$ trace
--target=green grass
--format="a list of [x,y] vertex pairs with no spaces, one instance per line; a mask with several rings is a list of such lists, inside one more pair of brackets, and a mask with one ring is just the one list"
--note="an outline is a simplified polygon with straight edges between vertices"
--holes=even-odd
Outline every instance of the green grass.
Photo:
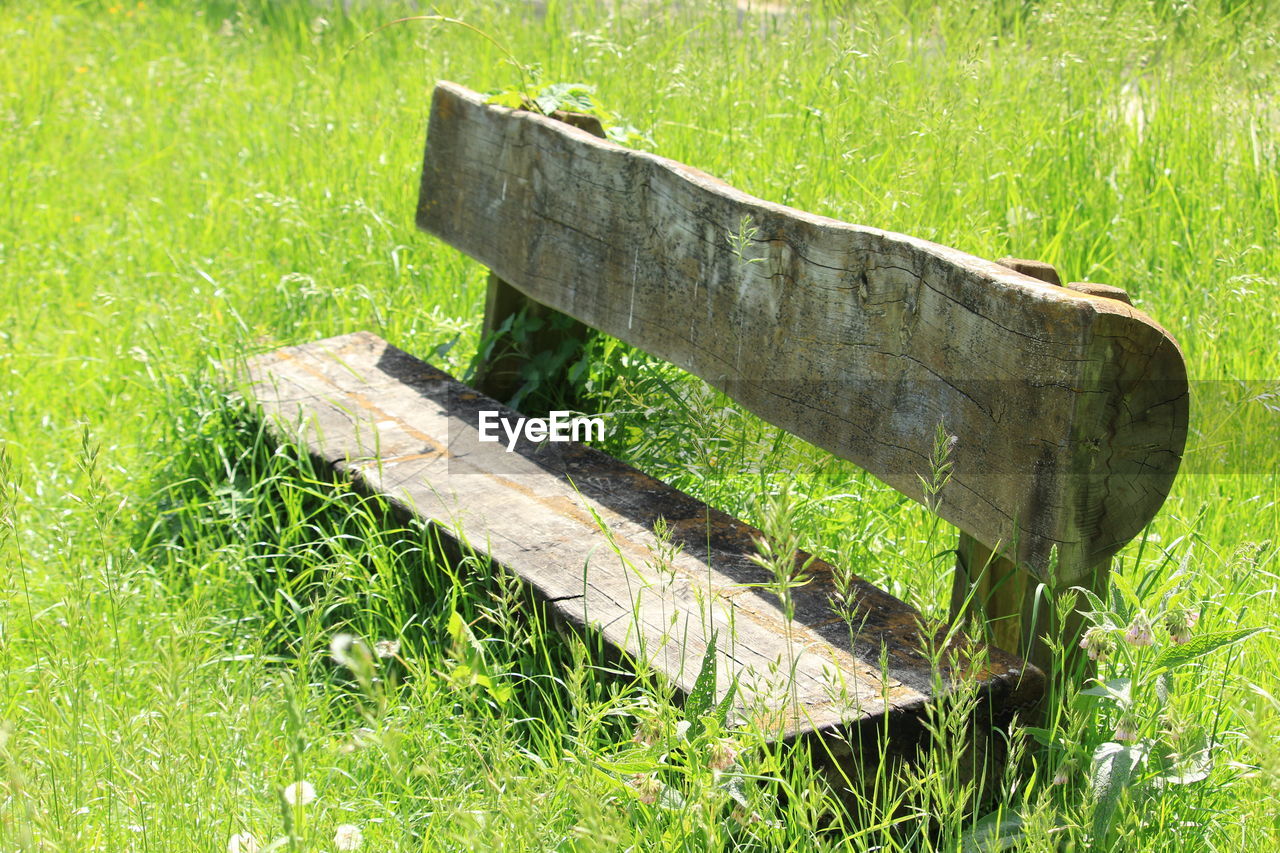
[[[758,749],[758,732],[733,734],[744,772],[773,781],[745,788],[750,807],[735,816],[705,739],[671,753],[631,742],[636,724],[669,734],[678,714],[645,676],[601,672],[596,650],[543,630],[526,603],[481,563],[446,573],[430,539],[266,441],[216,365],[277,346],[366,328],[460,375],[477,347],[484,271],[411,227],[429,91],[441,77],[481,90],[514,87],[520,77],[494,45],[459,28],[404,25],[343,51],[403,7],[286,2],[124,3],[0,3],[0,435],[6,460],[0,539],[0,848],[7,850],[224,850],[233,832],[278,839],[292,819],[299,849],[329,849],[338,824],[359,824],[368,849],[867,849],[950,849],[982,813],[1022,814],[1026,850],[1084,849],[1097,811],[1082,760],[1111,738],[1117,711],[1073,692],[1064,698],[1056,736],[1075,750],[1041,750],[1025,774],[976,791],[960,780],[955,748],[945,740],[909,775],[881,774],[860,804],[842,816],[799,756]],[[1197,386],[1191,450],[1173,495],[1144,537],[1121,554],[1120,572],[1147,597],[1180,568],[1200,613],[1197,634],[1269,626],[1277,619],[1277,378],[1280,374],[1279,10],[1260,2],[823,3],[772,16],[718,4],[460,3],[439,9],[491,32],[546,81],[586,81],[665,155],[703,168],[754,194],[839,218],[918,235],[991,258],[1009,254],[1052,261],[1070,278],[1120,284],[1180,341]],[[618,420],[609,449],[722,508],[759,522],[767,497],[793,482],[800,541],[937,617],[945,616],[952,530],[934,530],[925,511],[633,353],[604,345],[584,391]],[[1280,635],[1271,632],[1199,659],[1176,677],[1166,710],[1156,708],[1149,650],[1131,647],[1102,670],[1144,686],[1141,735],[1181,744],[1202,729],[1216,744],[1207,780],[1164,789],[1133,785],[1097,848],[1249,851],[1280,840]],[[331,663],[328,644],[338,630],[402,643],[373,683]],[[299,778],[316,786],[316,804],[284,814],[279,791]],[[681,792],[683,806],[667,808],[640,774]],[[449,627],[453,612],[473,627],[475,644]]]

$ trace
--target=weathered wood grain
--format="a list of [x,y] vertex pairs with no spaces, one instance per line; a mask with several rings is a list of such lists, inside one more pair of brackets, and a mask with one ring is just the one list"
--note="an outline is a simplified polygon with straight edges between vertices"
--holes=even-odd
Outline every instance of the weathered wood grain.
[[[1047,673],[1057,664],[1063,663],[1068,673],[1090,668],[1077,643],[1084,620],[1080,608],[1067,615],[1066,624],[1058,624],[1057,599],[1073,587],[1084,587],[1106,601],[1111,559],[1107,556],[1088,566],[1058,566],[1056,576],[1037,578],[1022,566],[999,554],[996,549],[960,531],[950,610],[951,620],[970,620],[977,615],[986,628],[985,634],[997,647],[1014,653]],[[1058,287],[1062,280],[1056,268],[1047,262],[1015,258],[1001,258],[999,264]],[[1069,283],[1066,288],[1093,295],[1130,303],[1127,293],[1121,288],[1096,283]],[[1063,652],[1055,653],[1053,644],[1061,644]],[[1088,604],[1078,598],[1078,605]]]
[[[551,387],[563,384],[568,365],[580,352],[587,335],[585,325],[530,298],[491,272],[488,279],[481,339],[482,351],[477,359],[474,383],[476,388],[486,395],[505,402],[511,401],[526,380],[524,374],[531,360],[539,353],[551,353],[561,357],[558,375],[543,376],[543,382]],[[605,138],[606,134],[598,118],[587,114],[556,110],[551,118],[583,130],[598,138]],[[538,326],[533,332],[528,329],[529,324]],[[519,324],[524,324],[527,328],[516,330]]]
[[1055,545],[1065,566],[1086,568],[1109,556],[1137,533],[1159,508],[1177,471],[1187,429],[1187,385],[1182,357],[1174,341],[1146,315],[1116,300],[1092,297],[1043,283],[956,250],[890,232],[840,222],[755,199],[685,165],[616,146],[538,115],[485,105],[479,94],[442,82],[434,94],[417,219],[419,226],[478,260],[530,297],[678,365],[723,390],[758,416],[857,464],[905,494],[919,501],[937,426],[958,438],[952,452],[953,473],[937,508],[941,516],[1042,575]]
[[[480,410],[520,416],[365,332],[260,355],[249,362],[247,396],[259,403],[272,430],[418,518],[428,521],[456,545],[481,552],[518,577],[566,623],[599,632],[611,647],[658,670],[684,695],[691,689],[711,636],[716,635],[720,697],[735,677],[740,682],[738,713],[773,727],[782,738],[829,733],[848,743],[853,729],[870,738],[886,723],[921,736],[919,713],[934,693],[934,671],[922,652],[918,612],[856,577],[849,587],[853,607],[846,619],[832,609],[833,567],[819,560],[811,564],[811,582],[795,591],[796,620],[788,626],[764,571],[751,560],[758,531],[597,451],[572,443],[519,444],[514,453],[476,439]],[[1036,701],[1044,688],[1042,673],[997,650],[975,654],[958,648],[960,662],[985,660],[976,676],[993,713],[1007,715]],[[655,526],[664,518],[678,553],[666,560]]]

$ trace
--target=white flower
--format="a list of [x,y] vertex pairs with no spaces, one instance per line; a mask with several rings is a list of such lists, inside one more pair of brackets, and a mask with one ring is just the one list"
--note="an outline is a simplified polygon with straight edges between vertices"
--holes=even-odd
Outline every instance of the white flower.
[[391,658],[397,655],[400,649],[400,644],[398,640],[380,640],[375,643],[375,652],[379,658]]
[[338,851],[353,851],[358,849],[363,841],[363,835],[361,830],[356,824],[341,824],[335,829],[334,844]]
[[344,666],[350,667],[355,663],[352,653],[361,641],[357,636],[343,631],[334,635],[330,644],[331,655],[336,662]]
[[301,805],[305,806],[313,802],[316,798],[315,788],[308,781],[298,781],[285,787],[283,791],[284,800],[289,806]]
[[259,849],[259,844],[253,835],[248,832],[232,834],[228,840],[227,849],[228,853],[258,853]]

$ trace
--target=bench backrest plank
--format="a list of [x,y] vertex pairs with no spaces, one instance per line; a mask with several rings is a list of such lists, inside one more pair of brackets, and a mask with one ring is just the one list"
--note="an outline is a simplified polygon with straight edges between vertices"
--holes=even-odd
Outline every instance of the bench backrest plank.
[[1070,566],[1089,566],[1104,560],[1140,531],[1163,503],[1180,461],[1187,428],[1188,400],[1185,367],[1176,342],[1147,315],[1121,302],[1057,288],[963,252],[907,236],[837,221],[756,199],[690,167],[647,153],[623,148],[544,116],[485,104],[482,95],[442,82],[434,93],[417,220],[419,226],[476,259],[531,298],[675,364],[709,382],[758,416],[863,468],[921,503],[937,428],[954,437],[951,478],[932,507],[954,525],[1042,575],[1055,544]]

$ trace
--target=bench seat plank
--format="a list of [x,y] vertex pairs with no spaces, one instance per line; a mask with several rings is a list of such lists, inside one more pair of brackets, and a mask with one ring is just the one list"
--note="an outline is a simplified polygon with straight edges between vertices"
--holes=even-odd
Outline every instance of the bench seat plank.
[[[264,354],[248,361],[248,396],[261,406],[268,425],[280,439],[302,443],[312,455],[403,510],[436,526],[450,540],[491,557],[504,570],[515,573],[566,624],[599,632],[610,647],[654,668],[684,695],[691,689],[711,637],[717,636],[719,696],[738,678],[740,714],[768,716],[783,738],[814,732],[843,731],[889,717],[915,718],[933,693],[934,675],[920,651],[918,612],[860,579],[854,582],[857,634],[851,648],[847,623],[831,609],[832,566],[815,560],[811,568],[812,582],[796,591],[796,619],[788,631],[776,596],[757,586],[771,580],[751,559],[758,531],[600,452],[576,443],[520,444],[509,454],[503,444],[477,442],[478,412],[491,409],[511,418],[520,416],[368,333],[357,333]],[[976,676],[992,707],[1010,712],[1037,702],[1044,687],[1040,672],[993,648]],[[660,566],[654,524],[664,518],[680,551],[668,567]],[[888,672],[880,671],[882,647],[887,650]]]

